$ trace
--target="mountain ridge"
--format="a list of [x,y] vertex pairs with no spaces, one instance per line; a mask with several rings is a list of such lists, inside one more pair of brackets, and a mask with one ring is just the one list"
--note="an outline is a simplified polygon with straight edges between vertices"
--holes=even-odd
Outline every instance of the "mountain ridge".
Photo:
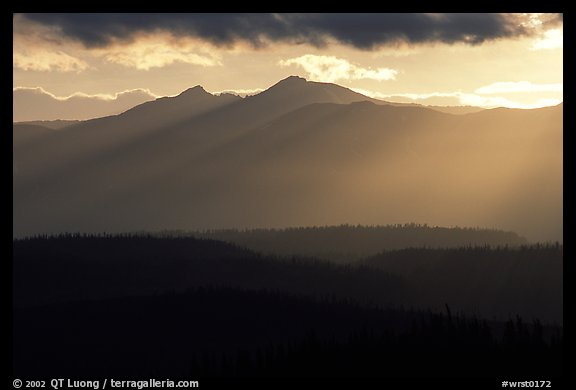
[[56,231],[117,231],[331,225],[344,223],[372,225],[415,221],[447,226],[484,226],[516,231],[530,239],[562,239],[562,196],[562,106],[531,110],[488,110],[466,115],[455,115],[417,106],[399,106],[375,103],[344,87],[291,78],[279,82],[262,94],[244,98],[210,94],[198,85],[179,95],[146,103],[119,115],[82,122],[53,132],[26,146],[13,142],[13,229],[16,236]]
[[[199,85],[185,89],[177,95],[162,97],[133,106],[118,114],[109,115],[96,118],[80,120],[30,120],[13,122],[13,124],[36,124],[58,129],[71,126],[83,122],[105,118],[127,115],[135,111],[143,113],[141,106],[148,110],[156,104],[166,105],[168,101],[184,103],[191,105],[197,104],[202,98],[211,99],[221,97],[220,103],[225,101],[229,104],[244,101],[250,101],[254,98],[260,101],[272,98],[281,100],[304,96],[304,100],[290,107],[294,109],[307,104],[324,102],[328,103],[347,104],[358,101],[368,101],[381,105],[419,107],[456,115],[462,115],[487,110],[487,108],[471,106],[447,106],[427,105],[416,103],[407,103],[383,100],[370,97],[334,83],[311,81],[299,76],[291,75],[277,82],[268,88],[256,94],[243,97],[229,92],[214,94],[207,92],[203,86]],[[189,116],[197,114],[202,110],[188,112]],[[187,116],[182,113],[175,113],[184,120]],[[273,96],[279,94],[284,96]]]

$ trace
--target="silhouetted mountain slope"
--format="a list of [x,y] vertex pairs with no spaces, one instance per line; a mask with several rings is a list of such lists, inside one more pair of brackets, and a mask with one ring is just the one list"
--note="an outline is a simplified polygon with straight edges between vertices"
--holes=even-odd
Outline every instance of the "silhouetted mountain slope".
[[[189,287],[208,286],[227,286],[253,290],[281,291],[315,297],[333,297],[381,306],[400,305],[441,310],[446,303],[456,311],[476,314],[484,318],[507,319],[517,314],[529,320],[536,318],[546,322],[562,323],[563,247],[534,247],[515,249],[476,247],[445,250],[416,248],[387,252],[355,265],[337,265],[300,256],[288,257],[264,256],[224,242],[189,237],[133,235],[125,236],[67,236],[13,240],[13,289],[15,307],[83,299],[96,299],[151,294],[169,291],[182,291]],[[308,235],[308,240],[314,240],[319,236]]]
[[[20,168],[14,178],[14,235],[42,232],[83,231],[87,232],[238,227],[403,223],[409,221],[449,226],[484,226],[516,231],[532,240],[562,240],[562,108],[531,110],[489,110],[467,115],[451,115],[420,107],[398,107],[361,101],[363,96],[332,84],[313,83],[292,77],[255,96],[242,99],[208,94],[198,87],[175,98],[160,100],[137,107],[121,115],[84,122],[64,129],[25,151],[15,147],[14,162]],[[174,115],[161,113],[179,109],[190,109],[191,115],[173,122]]]
[[562,375],[562,330],[523,323],[519,320],[505,324],[457,316],[398,310],[368,309],[340,301],[315,301],[277,293],[208,288],[191,290],[186,293],[83,302],[16,309],[14,313],[14,356],[13,375],[20,377],[88,377],[92,380],[102,377],[143,378],[184,378],[202,381],[209,377],[314,377],[325,378],[408,377],[436,377],[501,378],[507,374],[523,378],[530,376],[552,380]]
[[350,225],[288,228],[284,229],[259,229],[241,230],[231,229],[190,232],[174,232],[174,234],[187,234],[210,239],[220,240],[238,245],[261,253],[286,256],[308,256],[336,261],[349,262],[365,257],[376,255],[384,250],[425,247],[430,248],[440,248],[474,246],[518,246],[527,243],[525,239],[512,232],[483,229],[432,227],[414,224],[381,226],[354,226]]
[[148,126],[167,126],[222,107],[243,100],[239,97],[231,94],[223,94],[216,96],[206,92],[201,86],[197,86],[184,91],[176,97],[165,97],[141,104],[119,115],[124,120],[128,119],[141,122]]
[[[42,169],[48,172],[80,164],[84,161],[93,161],[97,163],[111,153],[125,153],[121,148],[138,148],[143,144],[158,150],[167,142],[170,147],[174,147],[173,142],[180,142],[173,139],[174,133],[186,136],[186,141],[193,144],[197,141],[202,145],[218,143],[221,137],[230,138],[257,123],[261,123],[309,103],[326,102],[341,102],[356,101],[369,98],[337,85],[308,82],[297,77],[289,77],[259,95],[243,99],[230,94],[212,95],[199,86],[187,90],[175,97],[160,98],[154,101],[141,104],[119,115],[79,122],[64,132],[56,134],[44,143],[28,153],[32,156],[54,155],[59,158],[34,158]],[[29,162],[21,163],[27,166]]]
[[437,111],[451,114],[460,115],[468,114],[478,112],[485,110],[484,108],[471,106],[424,106],[427,108],[432,109]]
[[409,283],[408,291],[420,305],[438,307],[444,302],[449,302],[451,306],[464,309],[468,312],[490,313],[505,318],[512,307],[526,319],[537,318],[550,320],[563,323],[563,246],[533,246],[514,249],[504,248],[462,248],[429,250],[421,248],[412,248],[395,251],[387,251],[366,260],[366,264],[380,269],[388,273],[404,277]]
[[75,165],[88,160],[99,160],[116,151],[123,148],[128,148],[144,139],[148,142],[155,142],[154,134],[206,113],[233,103],[242,99],[236,96],[226,94],[215,96],[208,93],[201,87],[197,86],[186,91],[175,97],[161,98],[135,107],[119,115],[83,121],[54,133],[50,138],[29,153],[33,155],[37,153],[41,155],[49,154],[58,158],[44,159],[40,163],[45,171],[65,169],[71,165]]
[[66,127],[80,123],[82,121],[74,120],[47,120],[45,121],[33,121],[15,122],[14,125],[35,125],[45,127],[51,129],[57,130],[62,129]]
[[[209,129],[212,135],[224,133],[224,137],[228,139],[236,137],[254,128],[265,126],[272,120],[278,117],[310,104],[322,103],[347,104],[355,102],[368,101],[378,104],[389,104],[386,102],[371,98],[335,84],[327,83],[311,82],[296,76],[290,76],[272,86],[268,89],[256,95],[245,97],[234,104],[225,107],[213,116],[205,118],[195,125],[201,128]],[[184,126],[188,130],[189,126]]]
[[367,267],[346,267],[300,258],[282,259],[266,257],[230,244],[212,240],[201,240],[190,237],[110,236],[104,237],[60,236],[13,241],[13,266],[14,302],[16,306],[85,299],[96,299],[136,295],[148,295],[164,291],[181,291],[194,286],[232,286],[247,289],[261,289],[276,290],[312,296],[332,296],[364,302],[372,301],[381,304],[390,304],[402,294],[403,280]]
[[17,149],[28,146],[29,144],[40,140],[52,134],[54,130],[40,125],[34,124],[15,123],[13,126],[13,149]]
[[[324,103],[347,104],[362,101],[369,101],[375,103],[387,103],[376,99],[373,99],[336,84],[328,83],[313,82],[297,76],[292,76],[280,81],[268,89],[256,95],[245,98],[248,104],[254,105],[266,112],[270,110],[279,111],[280,106],[286,113],[309,104],[318,103]],[[280,112],[274,112],[274,117],[282,113]]]

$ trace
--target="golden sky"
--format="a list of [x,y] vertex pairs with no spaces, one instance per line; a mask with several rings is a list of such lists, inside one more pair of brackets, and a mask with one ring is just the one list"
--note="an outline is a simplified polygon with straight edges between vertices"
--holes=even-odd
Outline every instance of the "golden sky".
[[[291,75],[298,75],[309,80],[336,83],[372,97],[390,101],[413,102],[429,105],[469,105],[487,107],[533,108],[558,104],[563,100],[563,16],[556,14],[138,14],[15,14],[13,21],[13,64],[14,120],[55,119],[54,115],[63,115],[62,119],[83,119],[117,113],[155,97],[176,95],[190,87],[201,85],[209,92],[233,91],[240,94],[256,93]],[[74,106],[65,113],[57,111],[65,105]]]

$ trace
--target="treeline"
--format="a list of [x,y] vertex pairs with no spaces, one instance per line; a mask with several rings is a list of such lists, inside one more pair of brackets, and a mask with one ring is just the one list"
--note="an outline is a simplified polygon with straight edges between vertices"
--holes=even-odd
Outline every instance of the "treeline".
[[312,300],[306,297],[266,291],[249,291],[226,288],[196,288],[183,293],[162,294],[145,297],[132,297],[18,308],[14,310],[14,376],[19,377],[185,377],[194,379],[236,377],[359,377],[495,377],[510,376],[551,379],[562,376],[563,329],[515,319],[502,323],[458,315],[447,308],[443,313],[398,309],[369,308],[340,300]]
[[487,318],[504,319],[518,314],[529,320],[538,319],[544,322],[563,324],[563,247],[559,245],[541,245],[495,248],[487,246],[444,249],[411,248],[383,252],[376,256],[351,264],[341,265],[302,256],[284,257],[260,254],[235,245],[213,240],[182,236],[160,237],[149,235],[100,236],[96,235],[63,235],[54,237],[41,237],[13,240],[13,277],[14,305],[26,306],[83,299],[96,299],[154,294],[169,291],[179,292],[191,287],[210,286],[233,287],[254,290],[274,290],[313,297],[334,297],[382,307],[399,306],[441,309],[446,303],[457,310]]
[[273,256],[265,256],[231,244],[208,239],[180,236],[161,237],[138,234],[111,235],[66,234],[57,236],[43,236],[13,240],[13,269],[14,303],[18,306],[23,306],[82,299],[96,299],[132,295],[146,295],[169,291],[182,291],[193,286],[224,286],[258,290],[262,289],[275,290],[320,297],[324,296],[383,304],[390,304],[401,301],[404,282],[402,278],[365,266],[340,265],[301,256],[284,258]]
[[[437,248],[486,245],[495,246],[515,246],[527,244],[527,240],[515,233],[493,229],[427,226],[427,224],[409,223],[379,226],[346,225],[287,228],[283,229],[209,230],[191,232],[194,236],[215,239],[236,244],[263,253],[287,256],[294,255],[303,255],[324,258],[335,261],[350,261],[374,255],[384,250],[391,250],[415,247]],[[188,234],[183,231],[178,234]],[[173,234],[178,232],[168,232]]]
[[413,248],[391,251],[386,251],[362,261],[366,265],[401,277],[408,281],[407,291],[410,296],[409,301],[416,302],[421,306],[437,307],[447,302],[470,313],[490,314],[502,318],[518,313],[527,318],[538,318],[563,323],[563,245],[556,244],[545,244],[522,245],[514,248],[506,246],[492,247],[488,246],[435,249]]

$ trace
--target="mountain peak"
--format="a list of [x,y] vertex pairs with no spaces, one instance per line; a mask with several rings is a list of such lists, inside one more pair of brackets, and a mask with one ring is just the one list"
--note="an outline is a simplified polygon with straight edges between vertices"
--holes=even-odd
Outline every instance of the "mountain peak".
[[206,95],[206,94],[210,95],[202,86],[198,85],[196,86],[188,89],[184,91],[178,95],[179,97],[188,96],[193,96]]
[[291,75],[284,79],[279,82],[285,81],[296,82],[306,82],[308,81],[304,78],[299,76],[293,75]]
[[292,75],[280,81],[275,85],[289,85],[287,84],[294,85],[302,85],[308,82],[305,78],[300,77],[298,76]]

